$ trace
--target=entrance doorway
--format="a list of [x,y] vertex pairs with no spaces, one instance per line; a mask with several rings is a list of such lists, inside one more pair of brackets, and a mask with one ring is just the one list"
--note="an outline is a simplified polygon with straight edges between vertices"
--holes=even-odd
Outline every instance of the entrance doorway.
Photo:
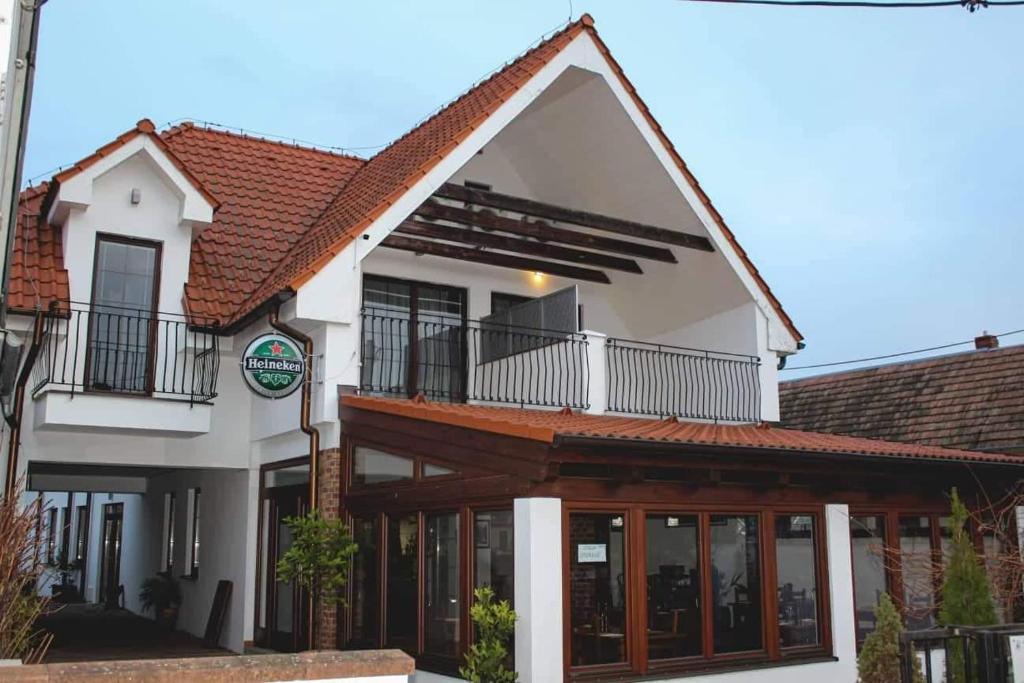
[[278,582],[276,565],[292,545],[292,534],[285,522],[289,517],[307,514],[309,507],[308,490],[309,470],[307,458],[294,461],[287,461],[265,468],[262,474],[261,499],[259,526],[259,568],[258,572],[255,641],[258,646],[282,652],[291,652],[304,649],[308,642],[308,592],[291,582]]
[[123,516],[123,503],[118,503],[104,504],[102,543],[100,569],[99,602],[109,607],[115,608],[119,606],[120,592],[120,574]]

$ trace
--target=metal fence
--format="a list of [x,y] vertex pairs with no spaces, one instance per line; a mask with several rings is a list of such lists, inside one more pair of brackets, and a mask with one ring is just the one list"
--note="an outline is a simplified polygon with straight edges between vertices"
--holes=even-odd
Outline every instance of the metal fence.
[[606,341],[608,404],[609,411],[665,417],[671,416],[722,421],[754,422],[760,419],[761,395],[759,377],[759,357],[610,338]]
[[589,374],[586,336],[580,333],[537,329],[500,323],[464,320],[457,316],[434,313],[412,316],[405,312],[385,309],[364,309],[362,315],[361,376],[360,386],[363,393],[407,397],[421,393],[429,399],[457,402],[468,400],[504,404],[587,408]]
[[926,683],[1013,683],[1024,680],[1024,624],[1008,624],[995,626],[974,627],[960,626],[906,632],[901,636],[902,659],[901,680],[905,683],[913,683],[914,658],[918,658]]
[[81,391],[150,396],[194,402],[207,402],[215,398],[219,361],[218,337],[178,315],[115,307],[73,303],[66,304],[48,312],[45,323],[43,344],[33,371],[33,396],[45,390]]

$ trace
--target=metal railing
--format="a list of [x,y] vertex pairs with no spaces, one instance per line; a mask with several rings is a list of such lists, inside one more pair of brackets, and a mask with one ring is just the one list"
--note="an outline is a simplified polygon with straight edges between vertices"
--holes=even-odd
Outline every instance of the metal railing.
[[413,314],[385,309],[364,308],[362,314],[361,374],[360,388],[363,393],[407,397],[421,393],[428,399],[456,402],[473,401],[503,404],[588,408],[589,374],[586,336],[580,333],[544,330],[487,322],[463,320],[461,316],[436,312]]
[[215,397],[219,362],[218,337],[180,315],[101,305],[72,303],[59,305],[47,313],[43,344],[33,371],[32,384],[34,396],[44,391],[89,392],[149,396],[200,403],[209,402]]
[[609,411],[665,417],[671,416],[720,421],[754,422],[760,420],[761,395],[759,377],[760,359],[755,356],[741,355],[619,339],[609,338],[606,342],[607,374],[607,403]]
[[929,683],[964,681],[971,683],[1005,683],[1024,679],[1019,650],[1015,646],[1024,635],[1024,623],[986,626],[952,626],[943,628],[903,632],[901,636],[901,678],[904,683],[914,683],[914,658],[918,659],[925,681]]

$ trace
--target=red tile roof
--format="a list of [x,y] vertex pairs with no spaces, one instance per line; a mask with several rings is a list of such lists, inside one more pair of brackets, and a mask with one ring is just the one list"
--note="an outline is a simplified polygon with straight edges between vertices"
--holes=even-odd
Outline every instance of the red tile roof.
[[[595,30],[591,16],[585,15],[502,68],[365,162],[360,159],[202,128],[184,124],[156,136],[186,175],[221,203],[212,228],[202,231],[194,246],[185,297],[190,312],[228,324],[238,321],[281,291],[294,291],[322,268],[533,77],[579,35],[587,31],[666,148],[671,157],[734,248],[744,265],[796,339],[800,334],[633,87]],[[139,133],[153,134],[152,124],[144,119],[135,128],[56,178],[58,182],[83,169]]]
[[40,211],[49,186],[45,183],[24,191],[21,195],[12,254],[7,305],[11,311],[27,313],[46,308],[50,301],[59,300],[66,301],[69,296],[69,286],[68,273],[64,266],[60,229],[51,226],[40,220]]
[[1024,345],[995,350],[977,351],[818,376],[779,384],[782,421],[788,427],[930,445],[991,451],[1024,451]]
[[766,425],[726,425],[605,415],[591,415],[567,411],[548,411],[347,395],[340,398],[343,406],[554,444],[565,437],[593,437],[632,443],[641,442],[798,453],[897,458],[917,460],[1024,465],[1024,459],[1009,455],[985,453],[779,428]]

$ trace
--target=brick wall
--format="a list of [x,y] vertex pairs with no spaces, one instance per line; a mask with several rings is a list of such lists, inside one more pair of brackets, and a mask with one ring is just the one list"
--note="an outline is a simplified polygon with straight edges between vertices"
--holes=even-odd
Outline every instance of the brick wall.
[[[336,519],[341,515],[340,498],[342,457],[340,448],[320,450],[318,473],[318,501],[321,514],[327,519]],[[337,606],[327,605],[321,599],[317,606],[316,648],[321,649],[333,649],[337,647],[338,621],[340,610]]]

